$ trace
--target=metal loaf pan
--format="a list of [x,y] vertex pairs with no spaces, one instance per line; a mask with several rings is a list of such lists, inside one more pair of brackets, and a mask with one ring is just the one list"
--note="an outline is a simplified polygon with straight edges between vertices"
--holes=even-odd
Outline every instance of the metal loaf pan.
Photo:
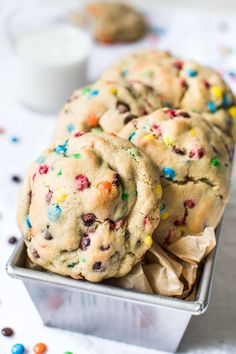
[[189,301],[156,295],[146,294],[102,284],[80,281],[41,271],[25,268],[26,250],[23,239],[19,242],[6,267],[9,276],[22,280],[45,325],[124,342],[170,352],[176,351],[192,315],[200,315],[207,309],[209,301],[214,267],[219,242],[220,226],[216,230],[217,238],[217,244],[215,248],[207,258],[204,264],[195,300]]

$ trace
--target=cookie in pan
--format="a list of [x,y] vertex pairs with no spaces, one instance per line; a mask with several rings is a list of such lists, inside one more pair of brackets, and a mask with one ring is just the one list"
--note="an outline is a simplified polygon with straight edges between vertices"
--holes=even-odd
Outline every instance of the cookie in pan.
[[19,228],[25,238],[28,254],[31,261],[53,272],[79,279],[84,278],[94,282],[98,282],[105,278],[122,276],[128,273],[134,264],[138,262],[152,245],[152,234],[158,224],[161,193],[161,189],[158,170],[147,156],[138,150],[133,144],[118,137],[103,133],[97,135],[89,133],[83,135],[76,133],[61,145],[54,145],[45,151],[31,166],[26,176],[20,193],[17,214]]
[[99,81],[88,87],[76,91],[64,106],[60,114],[56,127],[55,139],[65,139],[71,134],[78,130],[87,132],[90,131],[98,132],[103,131],[111,133],[118,133],[128,122],[137,117],[145,115],[162,106],[160,99],[153,88],[138,81],[133,80],[125,82],[105,81]]
[[162,202],[160,210],[161,218],[159,225],[155,232],[155,237],[160,244],[167,246],[184,236],[190,234],[197,234],[201,232],[208,226],[216,227],[222,216],[228,198],[231,170],[230,156],[225,146],[221,131],[215,131],[208,121],[197,114],[181,110],[174,110],[166,108],[156,111],[149,115],[132,121],[120,132],[120,136],[132,142],[139,149],[147,154],[160,170],[163,193]]
[[164,106],[175,109],[183,109],[192,112],[199,113],[211,123],[221,129],[223,133],[232,138],[235,143],[236,139],[236,103],[235,98],[230,88],[224,81],[219,73],[213,69],[199,64],[193,61],[179,59],[168,52],[164,52],[152,50],[143,50],[120,59],[113,64],[104,72],[103,77],[117,80],[121,78],[129,80],[138,80],[153,87],[163,102]]

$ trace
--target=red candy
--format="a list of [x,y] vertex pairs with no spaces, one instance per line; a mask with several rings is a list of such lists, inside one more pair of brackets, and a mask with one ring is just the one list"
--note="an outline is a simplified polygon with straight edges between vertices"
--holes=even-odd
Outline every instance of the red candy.
[[78,175],[75,179],[76,189],[80,191],[82,191],[90,186],[90,183],[87,177],[83,175]]
[[160,135],[162,135],[162,131],[160,125],[154,124],[152,127],[152,132],[153,130],[154,134],[162,136]]
[[47,174],[49,167],[49,166],[45,164],[46,165],[40,165],[39,169],[39,173],[42,174],[40,175]]
[[175,110],[171,109],[166,109],[168,110],[164,110],[166,111],[164,112],[168,114],[170,118],[173,118],[177,116],[177,114]]
[[205,152],[203,148],[198,148],[196,149],[192,149],[189,154],[189,157],[192,158],[194,157],[199,159],[203,157],[205,154]]
[[182,70],[183,66],[183,63],[181,61],[177,61],[172,65],[175,65],[173,66],[179,70]]
[[84,132],[80,131],[79,131],[75,133],[74,136],[75,137],[79,137],[85,134]]
[[187,208],[194,208],[196,204],[195,203],[193,200],[189,199],[190,200],[185,200],[184,203],[184,207]]
[[32,177],[33,182],[36,176],[36,173],[34,173]]

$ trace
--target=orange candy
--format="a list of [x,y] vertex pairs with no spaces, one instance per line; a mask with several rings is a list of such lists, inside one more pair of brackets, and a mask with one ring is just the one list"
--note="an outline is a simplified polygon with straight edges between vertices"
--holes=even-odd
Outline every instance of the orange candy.
[[94,114],[92,113],[88,115],[87,119],[87,123],[90,127],[94,127],[98,126],[98,117]]
[[98,186],[96,186],[99,191],[103,191],[109,193],[111,191],[112,187],[111,183],[109,182],[104,181],[106,182],[101,182],[96,185]]
[[42,354],[46,352],[47,350],[47,346],[43,343],[37,343],[34,347],[33,349],[35,354]]

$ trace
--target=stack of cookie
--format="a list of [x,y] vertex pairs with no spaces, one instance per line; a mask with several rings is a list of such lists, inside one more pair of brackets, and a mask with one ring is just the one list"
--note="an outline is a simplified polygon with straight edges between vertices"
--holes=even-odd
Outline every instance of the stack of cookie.
[[[232,92],[217,72],[193,62],[179,60],[167,52],[144,51],[127,56],[111,66],[96,83],[76,91],[62,109],[57,125],[54,142],[33,164],[27,174],[20,194],[18,210],[18,223],[27,245],[29,258],[35,263],[56,273],[97,282],[107,278],[124,276],[130,272],[134,265],[144,260],[148,264],[150,257],[147,252],[155,241],[154,248],[171,256],[171,246],[189,235],[201,235],[206,228],[218,226],[228,199],[234,143],[236,139],[236,103]],[[210,251],[205,244],[206,253],[201,251],[201,259]]]

